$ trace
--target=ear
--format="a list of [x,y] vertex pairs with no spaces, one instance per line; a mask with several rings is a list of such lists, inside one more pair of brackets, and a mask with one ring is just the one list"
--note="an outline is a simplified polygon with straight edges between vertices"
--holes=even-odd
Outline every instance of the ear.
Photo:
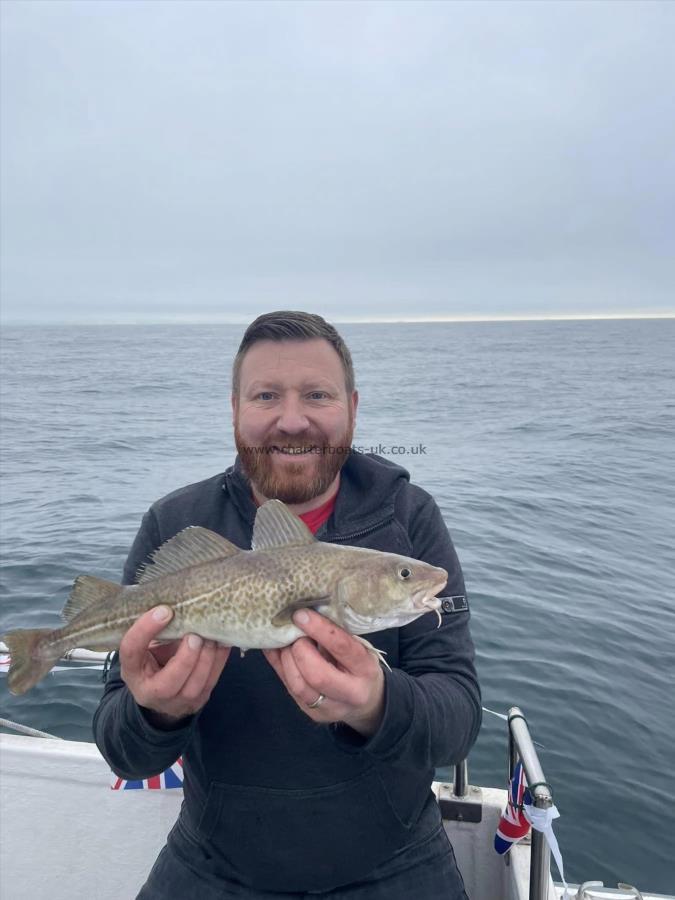
[[352,415],[355,420],[358,406],[359,398],[358,390],[354,390],[351,395]]
[[238,415],[239,407],[239,400],[238,396],[233,393],[231,396],[232,418],[232,425],[234,426]]

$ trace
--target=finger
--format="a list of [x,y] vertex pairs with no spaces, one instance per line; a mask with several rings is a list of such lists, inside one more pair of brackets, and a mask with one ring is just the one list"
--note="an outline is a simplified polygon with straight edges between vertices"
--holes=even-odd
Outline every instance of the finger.
[[288,691],[295,700],[300,704],[306,706],[316,700],[320,691],[306,681],[299,669],[293,655],[291,647],[282,649],[281,656],[281,660],[284,682]]
[[168,606],[158,606],[142,615],[128,630],[122,639],[120,646],[120,663],[126,673],[132,675],[140,674],[150,643],[166,626],[173,616],[173,612]]
[[282,682],[286,685],[282,662],[281,661],[281,651],[278,649],[264,649],[261,651]]
[[231,646],[223,646],[216,643],[214,659],[211,671],[207,684],[207,688],[210,692],[218,681],[229,658],[231,650]]
[[214,642],[214,650],[211,668],[208,673],[200,695],[198,697],[195,705],[198,709],[205,704],[209,698],[220,677],[230,655],[231,647],[224,647]]
[[220,671],[222,671],[228,660],[231,652],[231,646],[227,646],[218,644],[216,646],[216,664],[220,666]]
[[[299,703],[305,702],[303,698],[309,694],[305,683],[299,674],[298,669],[293,660],[290,646],[285,648],[270,650],[262,650],[265,656],[288,692]],[[290,680],[286,670],[287,666],[290,672]],[[316,700],[316,694],[311,698]]]
[[212,669],[215,656],[215,646],[213,641],[205,640],[199,653],[193,667],[181,689],[180,694],[183,699],[193,702],[200,697],[204,690]]
[[330,653],[339,665],[355,675],[362,675],[369,674],[371,670],[369,655],[365,647],[347,632],[328,619],[313,611],[302,610],[294,614],[293,619],[295,624]]
[[153,676],[151,685],[149,689],[154,699],[159,700],[166,700],[174,698],[182,689],[195,667],[203,645],[203,639],[197,635],[189,634],[183,638],[177,651],[160,671]]
[[198,707],[201,708],[210,697],[213,690],[217,684],[230,656],[231,647],[221,647],[216,643],[212,666],[198,702]]
[[339,668],[340,664],[330,652],[324,647],[317,643],[316,648],[317,650],[323,658],[333,665]]
[[180,645],[180,640],[173,640],[168,642],[154,642],[149,646],[149,651],[156,660],[160,666],[164,666],[168,661],[177,651]]
[[[324,658],[310,642],[300,639],[292,645],[290,654],[293,664],[304,684],[309,686],[309,692],[314,691],[314,696],[309,698],[309,702],[315,699],[317,692],[322,693],[334,700],[352,705],[363,701],[363,694],[366,687],[362,677],[356,677],[348,672],[342,672]],[[360,689],[361,682],[365,688]],[[306,690],[302,699],[307,695]]]

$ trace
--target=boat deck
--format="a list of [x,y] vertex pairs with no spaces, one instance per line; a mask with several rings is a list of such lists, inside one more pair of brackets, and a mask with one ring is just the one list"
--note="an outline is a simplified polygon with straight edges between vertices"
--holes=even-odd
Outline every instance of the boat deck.
[[[97,900],[134,900],[179,811],[183,789],[111,791],[111,772],[94,744],[0,733],[0,790],[2,797],[0,856],[0,900],[69,900],[73,897],[97,896]],[[506,801],[506,790],[470,787],[466,798],[480,815],[480,822],[471,822],[464,806],[465,821],[450,820],[455,799],[450,785],[434,783],[448,833],[471,900],[529,900],[530,841],[526,838],[502,858],[492,849],[495,830]],[[583,897],[575,884],[571,900],[674,900],[673,895],[621,891],[587,884]],[[547,900],[562,900],[562,889],[549,880]]]
[[[96,896],[98,900],[133,900],[179,811],[183,789],[119,791],[110,790],[111,773],[94,744],[0,734],[0,755],[2,762],[0,789],[3,797],[2,838],[0,845],[0,897],[5,900],[69,900],[73,897]],[[491,848],[495,829],[506,799],[505,790],[473,788],[471,798],[482,803],[482,822],[445,822],[471,900],[528,900],[529,847],[525,842],[511,850],[509,867]],[[438,796],[448,795],[450,787],[434,784]],[[548,900],[557,900],[552,882]]]

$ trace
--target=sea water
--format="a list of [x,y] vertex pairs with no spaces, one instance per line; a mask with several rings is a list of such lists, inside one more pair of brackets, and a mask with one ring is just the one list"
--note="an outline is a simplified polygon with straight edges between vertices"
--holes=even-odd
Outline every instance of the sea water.
[[[347,325],[340,328],[353,353],[360,398],[355,445],[380,451],[436,497],[452,535],[465,572],[485,706],[502,713],[515,704],[525,712],[562,817],[555,823],[570,880],[621,880],[662,892],[675,889],[675,553],[673,438],[675,434],[675,320]],[[2,335],[1,427],[2,475],[2,554],[0,628],[55,626],[75,575],[86,572],[116,581],[144,511],[157,498],[178,487],[224,470],[234,459],[229,393],[230,365],[244,326],[7,326]],[[56,672],[23,697],[11,697],[0,679],[0,715],[71,739],[91,740],[91,718],[102,689],[97,671]],[[474,784],[506,785],[506,730],[503,721],[488,715],[468,763]]]

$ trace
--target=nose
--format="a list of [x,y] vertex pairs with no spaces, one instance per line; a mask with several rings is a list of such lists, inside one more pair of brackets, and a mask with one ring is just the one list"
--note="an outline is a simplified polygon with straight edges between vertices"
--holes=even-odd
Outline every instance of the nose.
[[282,404],[279,417],[276,424],[279,431],[285,434],[292,435],[303,433],[309,429],[309,421],[305,415],[299,398],[291,397],[285,397]]

